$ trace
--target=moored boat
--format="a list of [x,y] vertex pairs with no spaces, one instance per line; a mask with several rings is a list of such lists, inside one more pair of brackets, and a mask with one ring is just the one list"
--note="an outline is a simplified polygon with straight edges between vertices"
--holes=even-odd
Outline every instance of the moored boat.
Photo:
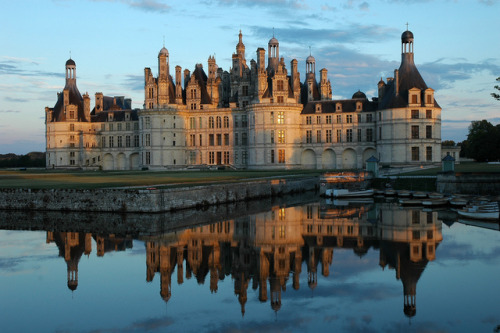
[[399,199],[399,204],[405,206],[415,206],[422,205],[422,200],[420,199]]
[[468,201],[466,198],[460,197],[454,197],[449,200],[450,205],[454,207],[462,207],[467,205]]
[[430,199],[422,200],[422,205],[425,206],[434,206],[432,207],[439,206],[443,206],[448,204],[448,199],[446,198],[433,198],[435,199]]
[[468,218],[484,220],[499,220],[499,207],[497,202],[486,202],[488,203],[483,203],[475,205],[471,205],[467,206],[463,209],[456,211],[460,216]]
[[366,190],[352,191],[345,189],[330,189],[325,192],[326,196],[337,198],[354,197],[368,197],[373,196],[374,193],[373,190]]
[[428,194],[428,197],[432,199],[439,199],[444,197],[444,195],[440,193],[436,192],[432,192]]
[[418,191],[413,193],[413,198],[427,198],[427,193]]
[[407,190],[400,190],[401,191],[398,191],[397,195],[399,196],[397,197],[407,198],[411,196],[411,192]]

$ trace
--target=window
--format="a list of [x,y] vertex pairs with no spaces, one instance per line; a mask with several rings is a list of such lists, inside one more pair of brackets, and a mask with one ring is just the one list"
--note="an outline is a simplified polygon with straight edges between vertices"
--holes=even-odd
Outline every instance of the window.
[[123,124],[119,123],[117,125],[117,130],[120,131],[122,130],[122,125]]
[[412,104],[416,104],[418,103],[418,99],[417,95],[411,95],[411,102]]
[[126,124],[126,130],[129,131],[130,131],[130,124],[128,121]]
[[419,147],[411,147],[411,151],[412,161],[419,161]]
[[352,137],[352,129],[347,129],[346,132],[346,142],[352,142],[353,138]]
[[419,139],[419,126],[411,126],[411,138],[414,139]]
[[426,103],[428,104],[432,104],[432,97],[431,95],[427,95],[426,98]]
[[248,86],[244,85],[243,87],[242,85],[242,96],[248,96]]
[[224,134],[224,145],[228,146],[229,144],[229,134]]
[[363,130],[359,129],[357,131],[357,141],[360,142],[362,141],[362,131]]
[[362,116],[363,115],[359,114],[357,116],[357,122],[360,123],[362,122]]
[[411,110],[411,118],[414,119],[419,119],[419,110]]
[[285,150],[283,149],[279,149],[278,152],[278,163],[285,163]]
[[[242,145],[246,145],[248,144],[247,133],[245,132],[246,133],[242,133]],[[246,159],[245,162],[246,164]]]
[[224,116],[224,124],[223,122],[224,128],[229,128],[229,118],[228,116]]
[[277,96],[277,103],[284,103],[284,97],[282,96]]
[[145,156],[146,162],[145,164],[150,164],[151,162],[151,156],[150,152],[146,152]]
[[275,135],[274,130],[271,130],[270,138],[270,142],[272,143],[275,143]]
[[126,147],[130,147],[131,145],[131,138],[130,136],[126,136]]
[[326,143],[332,143],[332,130],[326,130]]
[[216,118],[216,128],[220,128],[222,127],[221,122],[221,118],[222,117],[218,116]]
[[432,161],[432,148],[431,146],[427,146],[426,149],[426,160],[428,161]]
[[366,129],[366,141],[368,142],[372,142],[373,140],[373,129],[369,128],[370,129]]
[[222,145],[222,136],[221,134],[217,134],[217,145],[220,146]]
[[113,131],[113,124],[109,124],[109,131]]
[[431,139],[432,137],[432,126],[428,125],[427,127],[426,125],[426,137],[427,139]]
[[306,119],[306,124],[309,125],[312,123],[311,120],[311,116],[307,116]]
[[189,120],[189,128],[191,129],[195,129],[195,119],[194,117],[190,117]]
[[106,141],[106,139],[107,138],[103,137],[101,139],[101,146],[102,148],[106,147],[106,143],[105,145]]
[[202,134],[199,134],[199,145],[202,146],[203,144]]
[[283,124],[285,123],[284,118],[284,113],[283,111],[279,111],[277,116],[278,120],[278,124]]
[[225,151],[223,155],[224,160],[224,164],[229,164],[229,152],[227,151]]
[[279,130],[278,133],[278,143],[285,143],[285,131],[283,130]]
[[270,152],[270,161],[271,163],[275,163],[275,152],[276,151],[272,150]]
[[347,115],[346,118],[346,123],[352,123],[352,115]]
[[284,89],[283,80],[278,80],[277,83],[277,91],[283,91]]
[[273,124],[274,124],[274,112],[270,112],[270,123]]
[[340,142],[338,143],[342,142],[341,130],[339,128],[336,133],[337,138],[337,142]]
[[372,114],[367,114],[366,117],[366,122],[372,122],[373,121],[372,116]]
[[139,147],[139,135],[135,135],[134,138],[134,147]]
[[312,132],[311,130],[307,130],[306,133],[306,143],[312,143]]
[[247,115],[242,115],[242,127],[246,127],[248,126],[248,122]]
[[114,137],[110,136],[109,139],[109,147],[112,148],[114,147]]
[[212,129],[214,128],[214,119],[213,117],[209,117],[209,121],[208,119],[209,124],[209,128]]
[[321,143],[321,131],[319,130],[317,130],[316,141],[317,143]]
[[331,115],[327,115],[326,118],[326,124],[331,124],[332,122],[332,117]]
[[118,136],[117,139],[117,145],[118,147],[122,147],[122,136]]
[[[145,127],[146,129],[150,129],[151,127],[151,121],[150,117],[145,117]],[[110,130],[112,130],[112,127],[110,127]]]
[[321,116],[316,116],[316,122],[317,124],[321,124]]
[[209,134],[209,146],[214,146],[214,134]]
[[199,128],[202,129],[203,128],[202,123],[202,117],[199,117]]
[[70,124],[70,131],[74,131],[75,129],[75,125],[74,124]]
[[151,141],[150,134],[146,134],[145,139],[145,146],[149,146],[151,145]]
[[428,119],[432,119],[432,110],[426,110],[426,118]]
[[383,128],[379,127],[379,140],[382,140],[382,129]]
[[342,120],[341,115],[337,115],[337,123],[341,123],[341,121],[342,123],[341,118]]
[[214,164],[215,160],[215,153],[213,152],[209,152],[209,164]]
[[190,146],[194,146],[196,145],[195,140],[196,142],[196,138],[195,134],[190,134],[190,139],[189,144]]
[[234,118],[234,127],[237,128],[239,127],[239,118],[240,117],[236,116]]
[[238,133],[234,133],[234,144],[235,146],[239,145],[239,135]]

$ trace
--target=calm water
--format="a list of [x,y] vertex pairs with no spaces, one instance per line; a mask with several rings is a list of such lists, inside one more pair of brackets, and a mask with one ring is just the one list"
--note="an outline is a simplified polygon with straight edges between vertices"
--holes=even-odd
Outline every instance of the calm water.
[[315,199],[306,203],[288,204],[265,201],[242,205],[213,208],[206,211],[187,211],[169,215],[124,215],[2,212],[0,216],[0,323],[2,332],[199,332],[236,332],[243,331],[276,332],[306,331],[367,332],[493,332],[500,323],[500,235],[498,231],[459,223],[452,211],[425,211],[420,208],[403,208],[391,203],[345,205]]

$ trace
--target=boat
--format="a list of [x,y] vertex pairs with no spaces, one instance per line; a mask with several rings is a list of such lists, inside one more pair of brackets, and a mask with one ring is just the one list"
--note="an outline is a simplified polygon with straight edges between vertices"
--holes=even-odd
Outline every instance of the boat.
[[368,197],[373,196],[374,192],[373,190],[365,190],[351,191],[347,189],[327,189],[325,193],[326,196],[331,197],[338,198],[343,197],[341,198],[348,197]]
[[418,191],[413,193],[413,198],[427,198],[427,193]]
[[466,198],[460,197],[453,197],[455,198],[451,198],[449,202],[451,206],[456,207],[462,207],[467,205],[468,201]]
[[428,197],[432,199],[439,199],[444,197],[444,195],[440,193],[436,192],[432,192],[428,194]]
[[387,189],[384,191],[384,195],[387,196],[394,196],[396,195],[396,191],[392,189]]
[[495,223],[495,221],[485,221],[469,219],[460,218],[459,220],[458,218],[458,222],[463,224],[472,226],[477,227],[485,228],[487,229],[496,230],[500,231],[500,223]]
[[467,206],[463,209],[457,211],[458,214],[463,217],[468,218],[483,220],[499,220],[499,209],[498,202],[486,202],[488,203],[472,204]]
[[397,192],[398,197],[407,198],[411,196],[411,192],[407,190],[401,190]]
[[442,206],[447,205],[449,201],[448,198],[436,198],[432,199],[428,199],[422,200],[422,205],[425,206],[431,206],[435,207],[438,206]]
[[415,206],[422,205],[422,200],[420,199],[399,199],[399,204],[405,206]]

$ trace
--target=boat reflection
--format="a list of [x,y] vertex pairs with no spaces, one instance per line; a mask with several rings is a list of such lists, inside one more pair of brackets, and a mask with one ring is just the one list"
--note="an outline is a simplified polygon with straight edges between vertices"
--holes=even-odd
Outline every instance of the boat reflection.
[[[392,203],[337,206],[325,201],[301,206],[275,207],[270,211],[248,215],[174,231],[139,236],[146,246],[146,281],[153,281],[158,272],[160,279],[160,295],[166,303],[170,300],[172,293],[172,277],[179,286],[187,279],[195,278],[198,284],[205,284],[208,277],[210,292],[217,292],[219,283],[229,276],[234,282],[234,292],[241,306],[241,312],[244,316],[248,287],[258,291],[258,297],[261,302],[268,302],[275,312],[281,308],[282,298],[290,278],[292,287],[298,291],[303,267],[307,268],[307,288],[314,289],[318,283],[318,268],[323,276],[329,277],[335,249],[350,249],[361,258],[372,248],[379,251],[379,265],[383,268],[394,269],[396,279],[403,281],[404,313],[410,317],[416,315],[416,289],[417,283],[428,262],[435,259],[436,249],[442,239],[441,224],[436,211],[423,211],[419,208],[404,208]],[[75,291],[78,285],[78,263],[82,255],[91,253],[92,239],[96,242],[98,257],[110,251],[122,251],[132,248],[132,236],[119,237],[113,234],[104,235],[88,233],[47,231],[47,243],[55,243],[67,263],[68,289]]]

